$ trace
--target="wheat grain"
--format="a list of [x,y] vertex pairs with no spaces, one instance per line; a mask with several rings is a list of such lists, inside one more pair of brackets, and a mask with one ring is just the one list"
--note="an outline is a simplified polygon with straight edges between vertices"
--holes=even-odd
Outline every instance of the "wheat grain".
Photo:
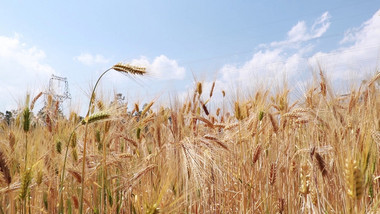
[[377,145],[380,146],[380,131],[373,131],[372,134],[372,138]]
[[99,112],[92,115],[91,115],[83,120],[82,121],[82,125],[89,124],[99,121],[104,120],[110,118],[110,113],[103,111],[104,112]]
[[305,195],[309,194],[310,192],[310,168],[308,164],[303,164],[301,167],[300,177],[301,181],[300,192]]
[[368,86],[371,87],[379,78],[380,80],[380,72],[376,72],[378,73],[368,82]]
[[223,128],[226,130],[229,130],[234,128],[238,126],[240,124],[236,123],[232,123],[227,125]]
[[277,175],[277,164],[275,163],[271,163],[270,168],[269,183],[270,185],[274,185],[276,181]]
[[364,189],[363,175],[356,161],[351,159],[346,159],[345,168],[345,176],[347,188],[347,194],[351,197],[355,199],[357,199],[361,197],[363,193]]
[[273,130],[276,134],[278,132],[279,128],[277,122],[274,118],[272,114],[270,113],[268,113],[271,124],[273,128]]
[[113,69],[122,73],[138,75],[142,75],[146,74],[146,68],[143,67],[133,66],[129,64],[117,63],[112,67]]
[[208,116],[209,114],[209,112],[207,108],[205,103],[201,102],[202,108],[206,115]]
[[200,82],[197,83],[196,91],[200,97],[201,93],[202,95],[202,83]]
[[253,156],[252,163],[255,164],[259,158],[259,156],[261,152],[262,148],[261,149],[261,145],[257,145],[255,150],[253,154]]
[[31,103],[30,108],[32,110],[33,110],[36,102],[43,94],[43,92],[41,92],[36,96],[34,97]]
[[215,81],[214,81],[211,87],[210,94],[210,99],[212,97],[215,85]]
[[284,212],[285,206],[285,200],[283,198],[279,198],[277,202],[277,206],[276,204],[277,209],[277,213],[282,214]]
[[327,174],[326,164],[324,160],[321,155],[317,152],[314,153],[314,154],[318,168],[319,168],[323,176],[326,176]]
[[[23,174],[22,176],[21,191],[19,195],[19,196],[21,200],[25,200],[30,190],[29,189],[30,184],[32,179],[32,172],[30,168],[28,168]],[[27,204],[23,205],[26,206],[26,205]]]
[[6,158],[3,152],[1,150],[0,152],[0,170],[8,186],[9,186],[12,180],[9,168],[6,162]]
[[81,183],[82,182],[82,178],[79,172],[76,171],[72,169],[68,169],[67,171],[73,176],[78,183]]
[[9,145],[12,151],[14,150],[14,146],[16,142],[16,140],[15,136],[13,132],[10,132],[8,137],[9,143]]
[[226,150],[229,150],[227,146],[228,145],[226,145],[222,142],[216,137],[211,135],[207,135],[203,136],[205,139],[210,140],[217,143],[217,144]]
[[143,110],[141,114],[141,115],[145,115],[147,113],[154,103],[152,100]]

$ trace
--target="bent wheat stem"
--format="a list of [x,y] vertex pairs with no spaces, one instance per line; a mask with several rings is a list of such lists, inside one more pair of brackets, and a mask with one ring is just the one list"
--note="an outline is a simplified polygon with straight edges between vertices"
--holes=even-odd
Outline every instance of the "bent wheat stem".
[[[83,149],[82,166],[81,188],[80,199],[80,208],[79,210],[81,214],[83,213],[83,200],[84,192],[85,184],[84,186],[85,176],[85,168],[86,158],[87,142],[88,124],[90,123],[86,122],[85,127],[85,133],[83,145]],[[91,108],[92,103],[94,99],[95,90],[101,79],[106,73],[112,69],[113,68],[109,68],[101,74],[101,75],[98,79],[92,91],[89,103],[88,110],[85,117],[85,120],[88,120],[89,115]]]
[[86,122],[85,125],[85,133],[83,145],[82,169],[81,185],[80,204],[80,208],[79,210],[81,214],[83,213],[83,203],[85,183],[85,171],[86,159],[87,143],[88,125],[90,122],[89,113],[90,115],[91,106],[94,100],[94,97],[96,89],[100,81],[105,74],[109,71],[113,69],[119,72],[124,74],[143,75],[146,73],[146,68],[134,66],[127,64],[118,63],[105,71],[101,74],[96,83],[92,91],[90,99],[87,113],[84,120]]

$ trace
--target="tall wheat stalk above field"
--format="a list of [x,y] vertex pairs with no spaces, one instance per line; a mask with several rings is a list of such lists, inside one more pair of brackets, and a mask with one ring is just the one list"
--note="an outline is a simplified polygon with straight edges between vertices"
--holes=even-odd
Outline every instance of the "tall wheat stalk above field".
[[[80,213],[83,213],[83,199],[85,184],[84,186],[85,178],[85,172],[86,158],[87,144],[88,124],[98,120],[100,116],[102,120],[105,114],[95,114],[90,116],[91,107],[95,99],[95,92],[98,85],[103,76],[112,69],[124,74],[129,75],[145,75],[147,70],[143,67],[139,67],[121,63],[118,63],[113,66],[102,73],[95,84],[91,94],[88,109],[86,115],[84,119],[81,123],[85,125],[85,133],[83,146],[82,169],[81,183],[80,206],[80,210],[79,208]],[[64,163],[64,166],[62,172],[62,178],[61,182],[63,182],[66,162],[67,160],[67,153],[69,142],[67,145]],[[63,212],[63,208],[62,191],[63,185],[61,184],[60,208],[59,210],[61,214]],[[69,141],[71,140],[72,134],[71,135]],[[106,116],[109,117],[109,115]]]
[[85,125],[85,133],[83,150],[82,165],[82,177],[81,183],[82,185],[80,199],[80,213],[83,213],[83,198],[85,185],[84,184],[85,180],[85,176],[86,152],[87,142],[88,124],[90,123],[91,119],[90,115],[89,115],[92,103],[93,103],[95,94],[96,88],[102,77],[109,71],[113,69],[124,74],[143,75],[146,73],[146,69],[142,67],[131,66],[131,65],[119,63],[108,69],[101,74],[96,83],[91,94],[88,110],[84,120],[86,124]]

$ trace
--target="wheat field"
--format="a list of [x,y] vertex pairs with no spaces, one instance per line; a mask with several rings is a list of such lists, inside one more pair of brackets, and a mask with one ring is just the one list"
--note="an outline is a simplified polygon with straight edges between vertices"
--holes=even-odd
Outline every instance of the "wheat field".
[[[379,161],[380,131],[380,89],[377,83],[380,78],[379,73],[344,96],[337,95],[321,71],[315,84],[308,85],[303,97],[291,103],[289,98],[291,91],[285,87],[275,92],[265,88],[250,94],[245,94],[231,104],[216,106],[209,105],[217,92],[226,100],[229,95],[228,91],[214,91],[215,82],[210,91],[204,91],[202,82],[197,82],[190,98],[171,106],[156,106],[154,100],[144,107],[136,103],[133,108],[115,103],[108,104],[97,97],[96,84],[90,99],[87,114],[82,120],[75,111],[66,117],[59,113],[59,104],[50,97],[44,109],[44,115],[33,115],[34,104],[41,96],[27,98],[24,105],[11,121],[1,121],[0,129],[0,213],[225,213],[380,213],[380,172]],[[109,72],[123,72],[129,75],[145,75],[145,69],[117,63]]]

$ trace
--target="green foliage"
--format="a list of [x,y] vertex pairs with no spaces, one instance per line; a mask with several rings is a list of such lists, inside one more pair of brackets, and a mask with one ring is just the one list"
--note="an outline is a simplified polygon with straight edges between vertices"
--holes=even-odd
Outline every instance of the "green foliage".
[[30,119],[31,113],[29,107],[25,107],[23,111],[23,130],[26,132],[28,132],[30,128],[30,121],[31,117]]

